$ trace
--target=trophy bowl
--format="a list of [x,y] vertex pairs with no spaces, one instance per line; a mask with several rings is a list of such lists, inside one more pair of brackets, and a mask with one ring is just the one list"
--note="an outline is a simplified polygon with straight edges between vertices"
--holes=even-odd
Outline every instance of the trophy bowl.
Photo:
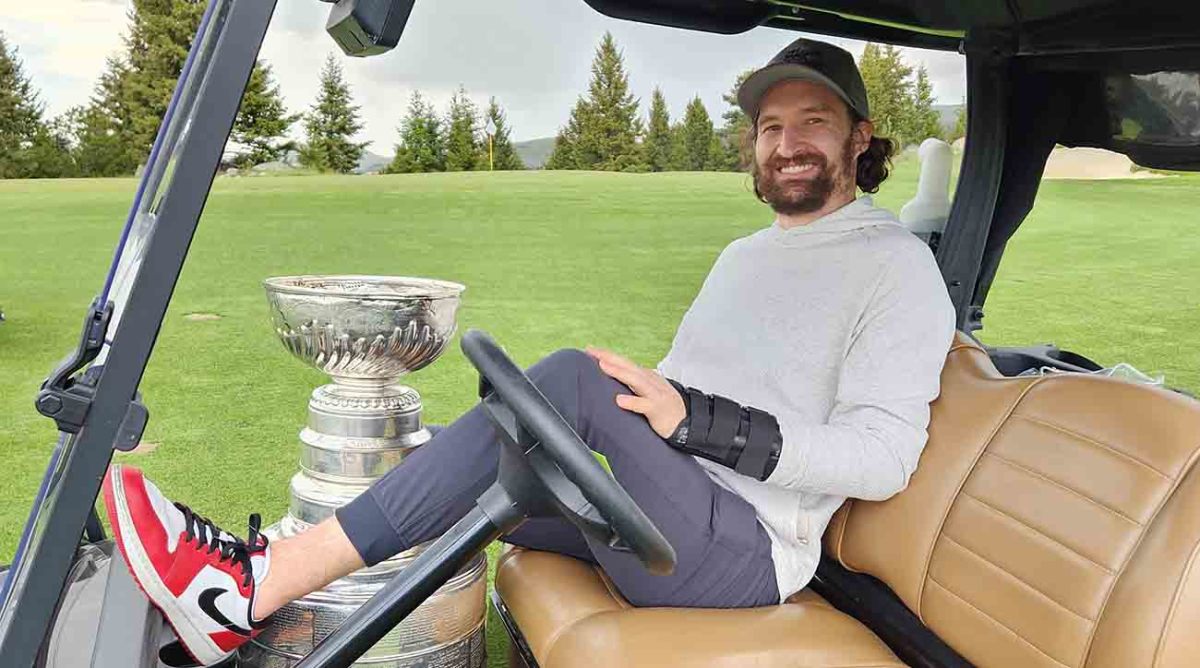
[[456,314],[464,286],[453,282],[422,278],[354,275],[304,275],[268,278],[264,282],[275,332],[285,347],[297,358],[339,380],[390,381],[430,364],[442,353],[456,329]]

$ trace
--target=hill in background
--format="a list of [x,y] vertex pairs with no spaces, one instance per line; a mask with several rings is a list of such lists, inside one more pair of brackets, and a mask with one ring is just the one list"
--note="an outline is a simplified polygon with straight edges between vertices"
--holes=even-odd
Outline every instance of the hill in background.
[[958,110],[964,106],[963,104],[936,104],[931,106],[939,115],[939,123],[944,132],[948,135],[952,133],[956,125]]
[[519,142],[514,142],[513,147],[516,152],[528,169],[541,169],[547,161],[553,150],[555,137],[545,137]]
[[390,164],[393,158],[392,156],[383,156],[366,150],[361,157],[354,172],[359,174],[380,172]]

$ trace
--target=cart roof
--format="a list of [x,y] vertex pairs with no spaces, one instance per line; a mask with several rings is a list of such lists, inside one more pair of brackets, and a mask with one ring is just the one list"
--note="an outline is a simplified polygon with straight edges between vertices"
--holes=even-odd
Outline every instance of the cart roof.
[[724,33],[739,33],[759,25],[859,39],[957,51],[968,30],[1010,30],[1018,38],[1019,53],[1030,54],[1139,48],[1200,47],[1200,2],[1157,2],[1151,10],[1143,0],[814,0],[791,1],[705,0],[585,0],[595,9],[611,16],[645,22]]
[[1013,91],[1031,86],[1035,78],[1047,96],[1066,95],[1069,99],[1051,110],[1044,99],[1008,111],[1011,118],[1035,113],[1043,124],[1059,127],[1048,140],[1069,146],[1089,146],[1121,152],[1143,167],[1200,171],[1200,2],[1158,2],[1149,8],[1144,0],[742,0],[584,0],[600,12],[622,19],[721,33],[737,33],[761,26],[926,48],[959,51],[977,59],[1005,58],[1014,66],[1006,70]]

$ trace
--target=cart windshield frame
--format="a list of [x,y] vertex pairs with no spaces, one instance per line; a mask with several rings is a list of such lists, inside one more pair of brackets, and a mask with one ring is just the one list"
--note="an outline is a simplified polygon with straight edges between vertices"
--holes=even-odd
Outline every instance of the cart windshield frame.
[[138,387],[206,201],[244,90],[275,6],[275,0],[212,0],[204,15],[144,172],[95,309],[100,313],[111,306],[111,315],[92,356],[76,356],[68,371],[81,373],[58,390],[69,387],[88,404],[75,430],[61,432],[13,562],[0,591],[0,665],[32,666],[45,640],[86,523],[93,514],[100,485],[114,449],[128,435],[126,421],[136,403]]

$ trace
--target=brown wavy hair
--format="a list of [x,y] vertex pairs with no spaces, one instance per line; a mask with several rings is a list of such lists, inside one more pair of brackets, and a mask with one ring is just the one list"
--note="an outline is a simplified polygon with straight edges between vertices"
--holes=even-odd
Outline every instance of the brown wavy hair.
[[[865,193],[874,194],[888,177],[892,167],[892,157],[896,154],[897,144],[892,139],[876,136],[872,136],[867,149],[858,156],[856,168],[856,186]],[[743,133],[741,145],[741,156],[742,167],[749,170],[754,186],[755,195],[765,203],[757,186],[759,173],[755,153],[757,118],[755,118]],[[853,127],[866,119],[847,107]]]

